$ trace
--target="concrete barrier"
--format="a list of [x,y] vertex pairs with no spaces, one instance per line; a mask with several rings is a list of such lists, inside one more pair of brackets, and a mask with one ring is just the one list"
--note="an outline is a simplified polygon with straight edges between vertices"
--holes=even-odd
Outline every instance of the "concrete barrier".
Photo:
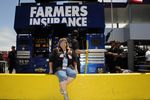
[[[88,74],[84,74],[78,75],[76,79],[68,86],[68,92],[70,99],[71,100],[150,100],[150,74],[144,74],[137,73],[133,74]],[[0,98],[1,100],[8,99],[8,100],[13,99],[18,100],[22,99],[29,100],[63,100],[63,96],[60,93],[59,89],[59,85],[57,77],[53,75],[39,74],[0,74]]]

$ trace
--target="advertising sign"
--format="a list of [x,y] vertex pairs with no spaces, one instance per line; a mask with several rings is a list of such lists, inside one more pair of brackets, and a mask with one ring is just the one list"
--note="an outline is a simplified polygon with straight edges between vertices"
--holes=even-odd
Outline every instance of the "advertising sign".
[[83,5],[77,4],[66,4],[62,5],[50,4],[45,6],[39,5],[29,5],[25,6],[25,5],[16,7],[16,12],[14,28],[17,29],[25,29],[31,26],[36,25],[42,25],[46,26],[48,24],[66,24],[67,27],[90,28],[104,28],[104,9],[102,4],[98,3],[92,3],[90,4],[81,4]]

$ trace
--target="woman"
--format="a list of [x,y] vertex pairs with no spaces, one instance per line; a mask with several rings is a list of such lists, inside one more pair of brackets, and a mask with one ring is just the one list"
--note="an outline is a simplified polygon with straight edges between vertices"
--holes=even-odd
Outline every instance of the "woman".
[[59,80],[60,84],[60,88],[61,92],[64,96],[64,98],[65,100],[69,100],[67,92],[67,85],[75,78],[77,73],[78,73],[77,68],[77,63],[76,63],[77,61],[75,52],[70,48],[69,47],[68,43],[66,38],[61,38],[58,43],[58,47],[55,49],[53,51],[51,55],[49,60],[50,62],[49,61],[50,72],[51,74],[54,73],[56,74]]

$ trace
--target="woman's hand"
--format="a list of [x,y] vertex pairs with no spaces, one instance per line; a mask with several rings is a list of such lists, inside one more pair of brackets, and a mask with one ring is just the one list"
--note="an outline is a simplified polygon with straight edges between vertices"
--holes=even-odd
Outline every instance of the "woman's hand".
[[53,71],[51,70],[50,69],[49,74],[53,74]]
[[77,69],[75,69],[77,74],[79,73]]
[[68,49],[68,54],[71,55],[72,53],[72,51],[69,47]]

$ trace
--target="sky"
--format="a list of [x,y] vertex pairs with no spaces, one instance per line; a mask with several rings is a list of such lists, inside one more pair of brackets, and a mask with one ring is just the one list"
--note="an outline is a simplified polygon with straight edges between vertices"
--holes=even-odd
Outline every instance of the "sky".
[[[14,27],[15,10],[15,9],[18,4],[18,2],[19,0],[0,0],[0,51],[7,51],[11,50],[11,46],[13,45],[16,46],[16,33],[13,27]],[[22,2],[34,2],[34,0],[20,0]]]

